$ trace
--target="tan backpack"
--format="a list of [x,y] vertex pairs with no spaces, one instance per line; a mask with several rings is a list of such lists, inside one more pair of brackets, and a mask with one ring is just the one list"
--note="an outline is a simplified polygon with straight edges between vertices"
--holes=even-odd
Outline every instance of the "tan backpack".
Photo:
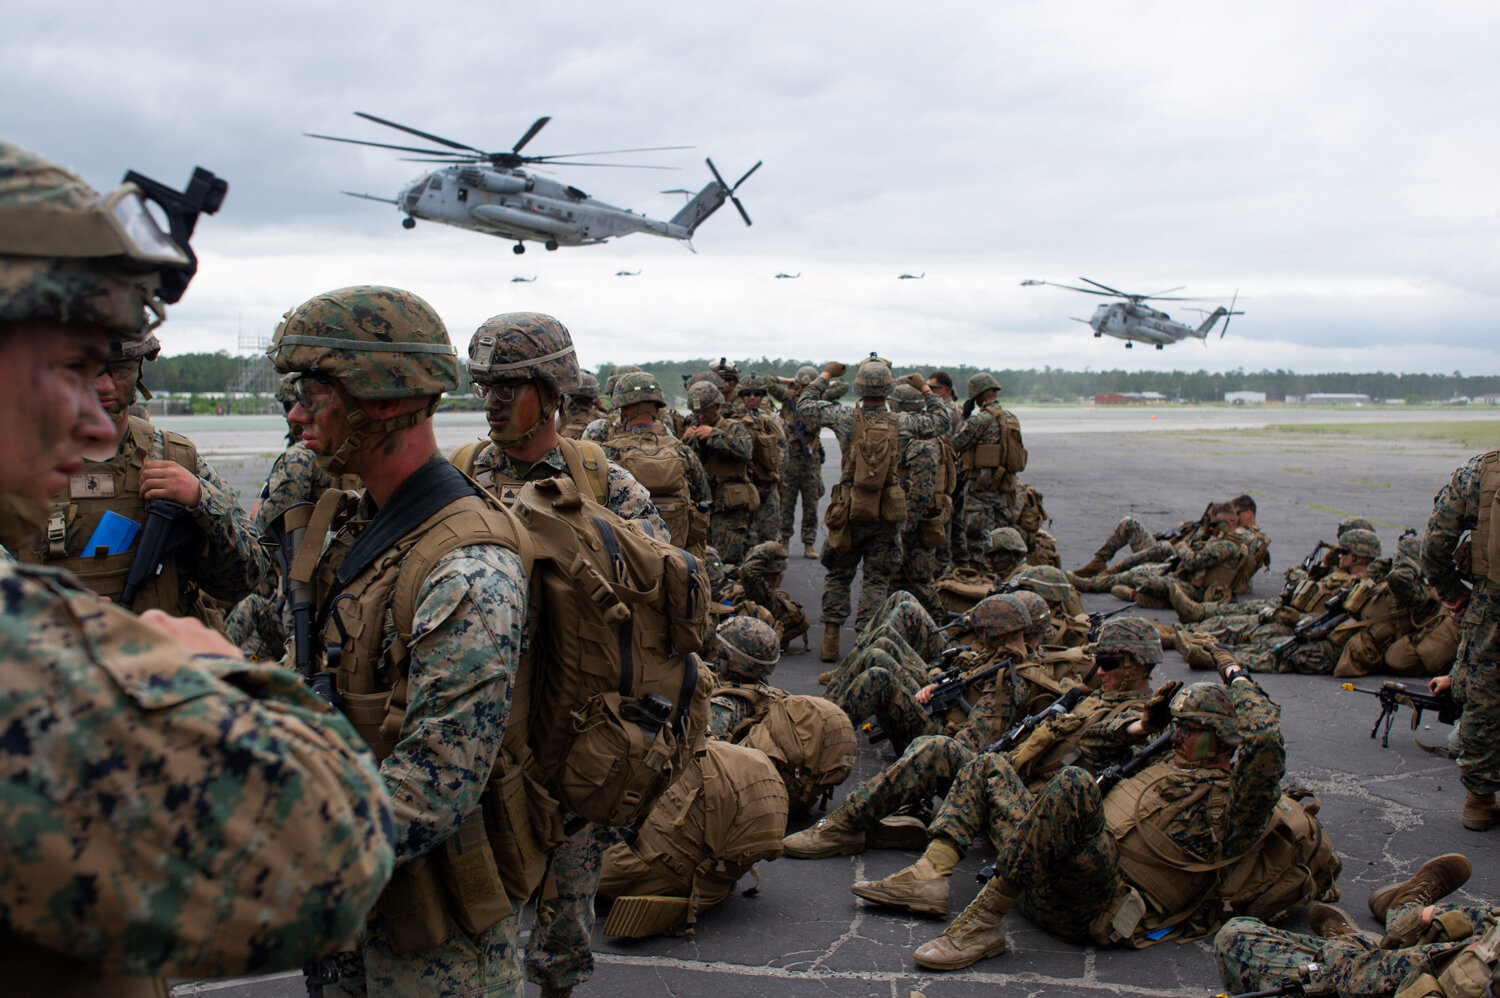
[[[648,490],[670,532],[672,542],[680,547],[691,549],[706,539],[706,518],[694,516],[695,510],[688,484],[681,449],[685,444],[669,435],[650,433],[618,433],[605,441],[605,445],[613,454],[613,461],[625,469]],[[702,528],[695,531],[695,524]]]
[[854,414],[850,443],[842,458],[843,485],[847,492],[849,520],[859,522],[903,523],[906,517],[905,494],[899,483],[900,467],[899,415],[882,409],[869,412],[860,407]]
[[758,487],[763,488],[775,485],[780,481],[781,447],[786,435],[775,417],[763,414],[759,416],[746,416],[741,420],[748,428],[754,445],[748,474]]
[[764,685],[735,685],[717,688],[715,696],[733,696],[750,704],[746,718],[730,735],[730,741],[763,751],[776,766],[786,786],[791,814],[808,815],[821,800],[825,805],[828,797],[851,773],[857,748],[852,724],[844,710],[823,697],[795,695]]

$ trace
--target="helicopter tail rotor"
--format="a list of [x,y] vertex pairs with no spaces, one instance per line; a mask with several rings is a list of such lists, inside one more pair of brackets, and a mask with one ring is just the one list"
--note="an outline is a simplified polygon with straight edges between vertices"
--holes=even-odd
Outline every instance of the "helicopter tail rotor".
[[733,203],[747,226],[752,224],[750,219],[742,204],[735,194],[738,188],[742,184],[762,165],[763,161],[759,161],[755,164],[731,186],[726,183],[710,159],[706,157],[705,161],[717,182],[724,191],[725,196]]
[[1238,289],[1235,290],[1230,307],[1225,317],[1225,322],[1224,326],[1221,330],[1220,338],[1222,339],[1226,333],[1233,316],[1237,314],[1242,314],[1244,313],[1235,311],[1234,307],[1237,302]]

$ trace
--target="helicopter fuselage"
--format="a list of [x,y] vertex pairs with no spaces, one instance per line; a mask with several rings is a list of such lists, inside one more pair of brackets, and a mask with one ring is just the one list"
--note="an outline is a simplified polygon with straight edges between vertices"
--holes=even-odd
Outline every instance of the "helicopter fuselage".
[[1217,319],[1229,313],[1223,308],[1217,309],[1204,324],[1197,328],[1172,320],[1168,314],[1137,303],[1100,304],[1087,322],[1093,329],[1096,337],[1106,335],[1127,341],[1127,345],[1132,341],[1152,344],[1158,348],[1189,338],[1205,339]]
[[[399,193],[396,206],[409,217],[451,225],[514,240],[542,242],[550,248],[561,245],[576,246],[602,243],[610,238],[641,231],[673,239],[688,239],[693,232],[687,225],[653,219],[594,199],[575,187],[517,170],[504,170],[482,165],[451,166],[422,176]],[[704,192],[720,187],[715,181]]]

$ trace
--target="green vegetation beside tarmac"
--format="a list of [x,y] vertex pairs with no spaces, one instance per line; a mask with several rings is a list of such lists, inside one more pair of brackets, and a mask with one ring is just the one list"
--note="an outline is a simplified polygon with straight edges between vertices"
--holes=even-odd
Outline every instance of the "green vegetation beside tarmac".
[[1405,441],[1438,440],[1454,442],[1474,451],[1483,451],[1500,445],[1500,420],[1490,421],[1448,421],[1410,422],[1406,421],[1346,423],[1273,424],[1265,427],[1265,432],[1277,433],[1359,437],[1360,438]]

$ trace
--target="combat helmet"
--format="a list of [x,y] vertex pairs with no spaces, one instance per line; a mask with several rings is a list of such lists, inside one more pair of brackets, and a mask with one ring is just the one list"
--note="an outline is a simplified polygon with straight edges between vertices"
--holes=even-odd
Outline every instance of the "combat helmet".
[[857,370],[853,379],[852,393],[861,399],[870,398],[885,399],[889,394],[894,382],[894,378],[890,368],[880,363],[864,362]]
[[1064,603],[1073,595],[1073,588],[1066,575],[1061,569],[1049,565],[1033,566],[1028,565],[1017,570],[1008,581],[1019,587],[1038,594],[1050,603]]
[[693,385],[700,382],[707,382],[713,385],[721,391],[727,391],[726,381],[718,374],[710,369],[689,375],[683,375],[684,387],[689,388]]
[[512,312],[494,316],[484,322],[472,335],[469,346],[469,371],[478,392],[499,381],[539,382],[544,388],[536,421],[528,427],[508,425],[502,429],[491,427],[490,438],[501,448],[513,448],[525,444],[550,427],[562,396],[578,390],[580,372],[571,335],[559,320],[549,315],[535,312]]
[[[0,326],[36,318],[98,326],[127,341],[142,338],[165,318],[165,305],[178,300],[196,265],[189,250],[161,230],[145,206],[141,187],[128,182],[103,197],[74,173],[15,145],[0,140]],[[211,210],[216,210],[223,194],[220,190]]]
[[878,355],[875,351],[871,351],[867,357],[860,361],[860,365],[871,363],[877,363],[885,366],[888,370],[892,368],[892,362],[884,357]]
[[149,333],[142,339],[125,339],[112,341],[106,363],[111,365],[136,362],[136,378],[128,393],[119,400],[119,407],[122,412],[135,403],[137,392],[149,401],[153,396],[144,382],[144,362],[154,361],[159,355],[161,350],[160,342],[154,333]]
[[611,404],[617,410],[634,403],[650,401],[664,407],[666,403],[664,395],[655,376],[645,372],[631,372],[620,376],[616,382],[611,397]]
[[1024,557],[1028,551],[1026,543],[1020,531],[1012,527],[1002,527],[989,531],[985,551],[986,555],[1002,550],[1010,551],[1019,557]]
[[986,391],[993,389],[999,392],[1000,386],[996,378],[989,372],[979,372],[968,379],[966,387],[967,397],[972,400],[976,399]]
[[728,361],[725,357],[721,357],[719,362],[712,369],[726,386],[729,381],[738,382],[740,377],[738,365]]
[[593,401],[601,398],[601,392],[596,376],[587,372],[580,372],[578,384],[574,390],[568,393],[569,398]]
[[760,681],[770,677],[780,657],[780,642],[773,628],[758,618],[736,614],[717,628],[719,655],[719,666],[722,671]]
[[1030,625],[1023,630],[1027,638],[1046,640],[1051,634],[1051,610],[1044,598],[1035,592],[1022,589],[1011,594],[1021,603],[1030,619]]
[[603,395],[612,397],[614,389],[618,382],[618,380],[626,374],[639,372],[642,369],[634,365],[621,365],[614,368],[607,379],[604,388]]
[[1398,538],[1397,547],[1398,556],[1420,564],[1421,535],[1411,528],[1407,528]]
[[1217,683],[1201,682],[1189,685],[1176,694],[1171,701],[1170,708],[1173,717],[1180,721],[1190,721],[1208,728],[1217,736],[1221,747],[1232,748],[1242,741],[1237,725],[1233,702],[1225,687]]
[[770,381],[764,374],[752,372],[739,381],[738,390],[741,394],[748,391],[768,392]]
[[[352,286],[317,295],[285,314],[266,353],[278,371],[329,378],[343,403],[353,431],[336,455],[319,458],[319,465],[332,474],[340,474],[357,448],[372,434],[387,433],[417,425],[431,416],[443,394],[459,385],[459,363],[443,322],[427,302],[409,291],[383,286]],[[428,397],[428,404],[423,409],[373,422],[355,400],[387,400]]]
[[811,365],[803,365],[796,371],[795,380],[799,385],[805,386],[817,379],[820,372],[817,368]]
[[891,389],[888,396],[889,400],[903,411],[920,411],[924,406],[923,393],[905,382],[897,382]]
[[689,407],[692,411],[697,412],[715,405],[723,405],[724,397],[718,388],[709,382],[699,381],[689,386],[687,392],[687,400]]
[[279,381],[275,395],[278,402],[282,404],[284,411],[288,412],[297,402],[296,383],[300,375],[295,372],[283,374]]
[[1381,557],[1381,545],[1378,537],[1373,530],[1351,528],[1343,532],[1339,539],[1340,547],[1356,557],[1368,559],[1373,559]]
[[1337,531],[1337,537],[1341,539],[1346,532],[1352,529],[1358,529],[1370,531],[1374,531],[1374,524],[1368,519],[1364,517],[1352,516],[1341,519]]
[[1151,622],[1139,617],[1116,617],[1102,623],[1094,651],[1096,656],[1122,653],[1147,666],[1147,670],[1165,660],[1159,633]]
[[1032,625],[1031,616],[1024,603],[1014,594],[1006,593],[989,596],[981,600],[974,606],[969,615],[972,626],[983,633],[996,636],[1010,633],[1026,631]]

